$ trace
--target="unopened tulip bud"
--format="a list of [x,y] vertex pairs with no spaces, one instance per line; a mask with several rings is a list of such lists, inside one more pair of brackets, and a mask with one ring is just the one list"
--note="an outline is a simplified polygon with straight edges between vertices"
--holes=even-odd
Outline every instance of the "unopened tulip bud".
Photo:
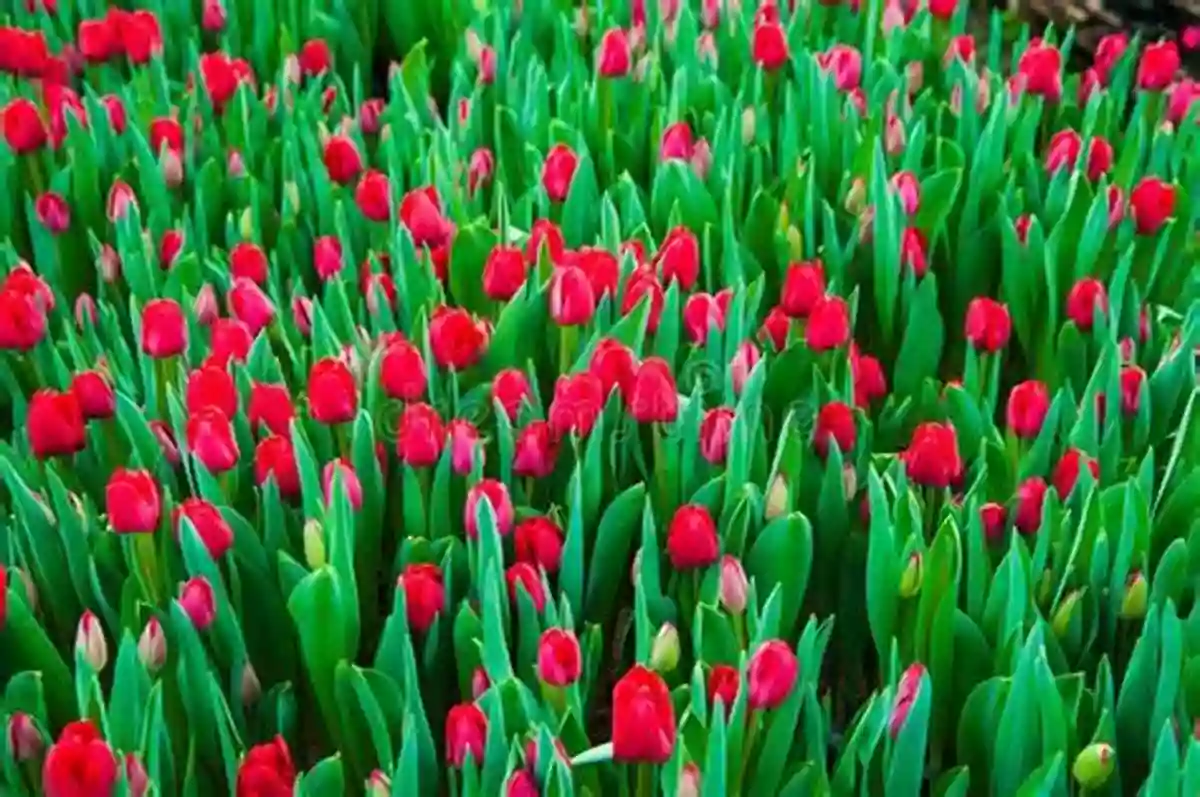
[[316,570],[326,565],[326,550],[322,525],[316,519],[311,519],[305,523],[303,531],[303,543],[305,559],[310,570]]
[[24,712],[16,711],[8,718],[7,735],[8,746],[14,760],[20,763],[39,759],[45,746],[44,739],[30,716]]
[[83,330],[87,324],[95,325],[97,320],[97,311],[95,301],[90,294],[82,293],[77,298],[74,307],[74,314],[76,325],[79,330]]
[[124,765],[129,797],[144,797],[149,787],[149,776],[140,757],[134,753],[127,753],[124,758]]
[[580,38],[586,37],[589,29],[589,21],[587,13],[583,6],[576,9],[573,22],[573,28],[576,35]]
[[642,550],[640,547],[636,552],[634,556],[630,571],[630,580],[632,585],[636,586],[640,578],[641,565],[642,561]]
[[246,662],[241,674],[239,691],[243,705],[251,705],[257,702],[261,695],[261,685],[254,668],[249,662]]
[[744,146],[748,146],[754,141],[756,130],[756,115],[753,107],[749,107],[743,110],[741,118],[741,139]]
[[202,286],[193,303],[193,311],[198,323],[204,326],[209,326],[219,318],[219,304],[215,290],[211,284],[206,283]]
[[371,774],[367,780],[365,786],[365,790],[367,797],[388,797],[392,794],[390,778],[381,770],[376,769]]
[[898,591],[900,597],[904,599],[913,597],[919,593],[923,582],[923,556],[917,551],[911,555],[905,568],[901,575]]
[[742,564],[739,559],[731,555],[724,555],[721,560],[719,592],[719,597],[722,607],[732,615],[740,615],[745,612],[747,603],[748,581]]
[[294,55],[290,55],[285,59],[284,70],[285,81],[292,84],[298,84],[302,76],[300,63],[298,58]]
[[173,189],[178,187],[183,182],[183,164],[178,154],[174,150],[168,149],[163,152],[160,161],[160,171],[167,186]]
[[893,703],[892,710],[888,724],[889,735],[895,740],[906,723],[910,711],[917,698],[926,669],[919,661],[908,667],[901,677]]
[[683,767],[680,774],[676,793],[677,797],[698,797],[701,793],[701,775],[698,767],[694,762],[690,762]]
[[292,301],[292,314],[293,322],[301,335],[307,338],[311,335],[312,328],[313,308],[312,302],[308,297],[298,296]]
[[853,465],[846,465],[843,469],[842,474],[843,494],[848,502],[857,493],[857,472]]
[[694,172],[701,181],[706,181],[713,161],[713,157],[711,147],[705,138],[701,138],[694,144],[691,160],[691,165]]
[[697,58],[700,63],[708,65],[715,68],[718,64],[718,53],[713,33],[706,31],[699,35],[696,41],[696,50]]
[[764,514],[767,520],[774,520],[787,512],[789,501],[789,493],[787,480],[782,474],[778,474],[773,481],[768,492]]
[[1077,757],[1072,768],[1072,773],[1076,781],[1086,789],[1097,789],[1105,785],[1115,768],[1115,750],[1111,745],[1100,742],[1090,745],[1082,750]]
[[254,217],[251,208],[245,208],[239,216],[239,231],[243,239],[250,240],[254,239],[255,235],[255,230]]
[[471,684],[472,698],[477,700],[485,694],[490,687],[490,681],[486,672],[483,667],[477,667],[472,675]]
[[1149,585],[1144,575],[1139,571],[1131,574],[1127,581],[1120,609],[1120,617],[1124,619],[1140,619],[1146,615]]
[[650,658],[650,667],[658,672],[667,673],[672,672],[678,664],[680,656],[680,641],[678,632],[674,625],[668,623],[664,623],[653,641]]
[[286,207],[294,214],[298,213],[301,209],[301,198],[298,184],[294,181],[287,181],[284,186],[284,195]]
[[185,613],[198,631],[203,631],[211,626],[216,617],[216,604],[215,595],[211,584],[204,576],[198,576],[190,579],[182,585],[178,602]]
[[792,260],[801,260],[803,257],[803,236],[799,228],[789,224],[785,234],[788,245],[789,257]]
[[162,667],[166,658],[166,638],[160,623],[156,617],[151,617],[145,626],[138,642],[138,655],[141,662],[147,670],[154,672]]
[[898,117],[893,115],[888,117],[888,119],[885,130],[885,147],[888,154],[892,156],[897,156],[903,153],[906,145],[906,132],[903,124]]
[[95,674],[104,670],[108,659],[108,647],[98,618],[89,610],[84,612],[78,625],[75,643],[76,650],[88,664]]
[[1078,590],[1073,590],[1065,596],[1052,617],[1052,629],[1057,637],[1062,638],[1068,634],[1071,622],[1082,593]]
[[846,211],[855,216],[859,215],[866,206],[866,190],[865,181],[860,177],[855,177],[848,192],[844,203],[844,207]]
[[227,157],[227,173],[229,177],[236,179],[241,178],[245,176],[245,165],[243,157],[238,150],[230,150]]

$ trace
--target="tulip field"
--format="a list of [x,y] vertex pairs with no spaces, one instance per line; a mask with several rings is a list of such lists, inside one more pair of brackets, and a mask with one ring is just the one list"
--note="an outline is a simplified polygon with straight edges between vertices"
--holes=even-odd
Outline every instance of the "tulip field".
[[776,797],[1044,797],[1200,795],[1200,421],[1195,353],[1200,343],[1200,85],[1181,65],[1200,45],[1200,26],[1155,41],[1114,32],[1084,57],[1067,29],[1038,30],[946,0],[8,0],[0,19],[0,797],[337,797]]

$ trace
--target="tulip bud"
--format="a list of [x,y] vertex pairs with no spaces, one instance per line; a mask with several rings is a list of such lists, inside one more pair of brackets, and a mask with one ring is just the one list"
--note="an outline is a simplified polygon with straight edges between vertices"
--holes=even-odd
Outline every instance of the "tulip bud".
[[748,146],[754,141],[756,130],[756,117],[754,107],[747,107],[743,112],[741,118],[741,139],[744,146]]
[[390,778],[383,771],[376,769],[371,774],[365,784],[366,797],[388,797],[392,794]]
[[216,618],[216,605],[214,592],[211,584],[204,576],[197,576],[192,578],[183,584],[178,602],[198,631],[205,631]]
[[97,311],[95,301],[90,294],[85,293],[81,293],[76,300],[74,308],[74,315],[77,328],[82,331],[86,324],[95,325],[97,320]]
[[162,667],[166,658],[166,638],[158,618],[152,616],[146,624],[138,642],[138,655],[141,662],[147,670],[154,672]]
[[291,210],[293,214],[298,214],[301,209],[301,198],[298,184],[294,181],[287,181],[284,185],[284,190],[285,206]]
[[41,734],[30,716],[24,712],[16,711],[9,717],[7,731],[7,742],[13,759],[19,763],[38,759],[41,755],[45,745]]
[[129,797],[144,797],[149,787],[149,776],[141,759],[136,753],[127,753],[124,757],[124,765]]
[[178,187],[183,182],[183,165],[179,156],[174,150],[166,149],[161,156],[159,165],[161,174],[167,186],[173,189]]
[[768,491],[764,514],[767,521],[773,520],[781,516],[787,511],[789,503],[788,484],[783,474],[777,474]]
[[1076,608],[1082,595],[1082,591],[1074,590],[1066,595],[1054,614],[1052,620],[1052,629],[1057,637],[1062,638],[1066,636],[1069,631],[1071,621],[1075,613]]
[[680,774],[676,793],[677,797],[698,797],[701,793],[701,775],[698,766],[693,762],[688,762],[683,768]]
[[865,209],[867,196],[865,182],[863,178],[859,177],[855,177],[845,198],[844,207],[849,214],[857,216]]
[[257,702],[261,695],[261,685],[254,668],[251,663],[247,661],[243,668],[240,681],[240,695],[243,705],[251,705]]
[[842,471],[842,478],[843,494],[849,502],[857,492],[857,469],[851,464],[847,464]]
[[95,673],[102,672],[107,663],[108,655],[108,648],[100,622],[89,609],[82,616],[78,626],[75,643],[77,655],[81,654],[84,659]]
[[667,673],[672,672],[678,664],[680,656],[680,641],[678,632],[674,625],[668,623],[664,623],[653,641],[650,658],[650,667],[658,672]]
[[485,694],[490,687],[490,681],[483,667],[477,667],[472,676],[471,683],[472,699],[477,700]]
[[639,581],[642,561],[642,550],[640,547],[636,552],[634,556],[630,571],[630,581],[635,587]]
[[1039,605],[1044,606],[1051,600],[1054,588],[1053,572],[1047,567],[1038,582],[1036,598]]
[[744,613],[746,609],[748,584],[747,577],[742,564],[735,556],[725,555],[721,560],[719,596],[722,607],[729,613],[736,616]]
[[326,565],[326,550],[322,525],[315,519],[310,519],[305,523],[303,531],[303,544],[306,563],[310,569],[314,571]]
[[1098,742],[1089,745],[1080,752],[1075,761],[1072,768],[1072,773],[1076,781],[1086,789],[1097,789],[1103,786],[1108,780],[1115,768],[1115,749],[1110,745],[1102,742]]
[[219,316],[219,306],[215,290],[211,284],[206,283],[202,286],[193,303],[193,311],[198,323],[205,326],[211,325]]
[[917,551],[911,555],[905,568],[901,575],[898,592],[900,597],[904,599],[913,597],[919,593],[923,582],[923,556]]
[[1129,576],[1122,601],[1119,614],[1122,619],[1140,619],[1146,615],[1149,585],[1147,579],[1139,570]]

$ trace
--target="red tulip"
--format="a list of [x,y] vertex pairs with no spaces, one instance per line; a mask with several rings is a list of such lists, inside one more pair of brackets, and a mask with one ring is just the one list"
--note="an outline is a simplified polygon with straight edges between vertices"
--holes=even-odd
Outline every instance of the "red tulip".
[[517,769],[511,774],[506,782],[504,797],[539,797],[540,793],[537,784],[536,777],[529,769]]
[[71,215],[70,208],[65,200],[60,194],[53,192],[46,192],[37,197],[35,204],[35,213],[39,223],[53,235],[58,235],[66,231],[70,227]]
[[147,422],[158,443],[163,456],[173,468],[180,463],[180,454],[172,432],[168,426],[161,421],[155,419]]
[[671,758],[675,747],[677,731],[674,709],[668,687],[660,675],[640,665],[634,665],[616,684],[613,689],[612,732],[613,759],[619,762],[664,763]]
[[479,534],[477,519],[479,515],[480,502],[486,500],[492,511],[496,528],[501,537],[507,536],[512,530],[514,518],[513,505],[507,488],[502,482],[492,479],[483,479],[469,489],[464,508],[464,525],[469,539],[477,539]]
[[518,435],[514,445],[513,471],[516,475],[538,479],[546,478],[554,473],[559,449],[559,442],[548,422],[539,420],[531,421]]
[[362,159],[356,144],[350,137],[343,135],[334,135],[329,138],[324,147],[323,158],[324,164],[332,180],[343,185],[348,185],[357,178],[363,167]]
[[109,60],[119,53],[120,44],[115,28],[105,19],[95,19],[91,20],[82,20],[79,24],[76,40],[80,55],[89,63],[102,63]]
[[[711,331],[719,333],[724,330],[725,322],[724,312],[718,299],[707,293],[699,292],[688,297],[683,310],[683,325],[689,341],[696,345],[705,345]],[[728,305],[728,300],[723,304]]]
[[543,250],[548,254],[550,262],[556,264],[563,261],[566,251],[565,240],[559,227],[551,221],[546,219],[538,219],[533,223],[526,245],[525,256],[527,261],[531,264],[537,263]]
[[1068,499],[1077,482],[1081,467],[1085,465],[1091,472],[1094,480],[1099,481],[1100,475],[1099,466],[1097,462],[1076,448],[1071,448],[1066,451],[1053,470],[1052,481],[1054,487],[1060,498],[1064,501]]
[[978,351],[992,353],[1002,350],[1007,344],[1011,335],[1011,320],[1007,306],[985,296],[972,299],[968,306],[965,325],[965,338]]
[[1002,537],[1007,519],[1007,513],[1003,505],[996,503],[986,503],[980,509],[980,515],[985,537],[990,542],[998,541]]
[[180,534],[181,524],[184,519],[188,521],[214,561],[219,561],[232,546],[234,538],[232,529],[217,507],[202,498],[190,497],[183,500],[176,508],[173,514],[173,523],[176,536]]
[[939,19],[948,21],[953,18],[958,6],[958,0],[929,0],[929,9],[932,16]]
[[910,227],[904,230],[901,241],[901,252],[900,257],[902,266],[909,268],[918,280],[928,272],[928,245],[924,234],[916,228]]
[[529,597],[538,613],[543,611],[546,600],[545,589],[538,571],[532,564],[525,562],[518,562],[510,567],[506,573],[506,580],[510,599],[515,606],[517,603],[519,590],[523,590]]
[[495,48],[485,45],[479,49],[478,60],[479,80],[486,85],[490,85],[494,82],[497,65],[497,58]]
[[579,642],[572,631],[553,627],[544,631],[539,641],[537,656],[537,673],[540,681],[552,687],[566,687],[578,681],[582,672],[582,655]]
[[98,371],[84,371],[73,376],[70,390],[75,395],[85,420],[113,418],[116,403],[114,391],[104,375]]
[[447,716],[445,728],[445,746],[447,763],[456,768],[461,768],[465,766],[468,754],[477,767],[482,765],[486,742],[488,721],[486,716],[480,708],[473,703],[462,703],[451,708]]
[[566,200],[574,176],[579,164],[579,159],[575,152],[567,145],[559,143],[552,147],[547,155],[542,168],[541,181],[543,187],[551,201],[560,203]]
[[787,316],[795,318],[807,318],[825,295],[825,277],[822,264],[819,260],[794,263],[789,266],[784,278],[779,307]]
[[620,274],[620,263],[614,254],[605,249],[585,246],[574,252],[574,266],[585,274],[595,296],[598,301],[606,295],[616,298]]
[[974,64],[976,53],[976,42],[972,35],[967,34],[953,37],[946,51],[944,58],[944,62],[948,65],[951,59],[956,57],[965,64],[970,65]]
[[232,469],[237,463],[240,455],[229,417],[214,407],[205,407],[188,418],[186,432],[188,448],[210,473],[217,474]]
[[430,346],[435,360],[439,367],[458,371],[468,368],[476,363],[482,355],[487,345],[489,335],[485,326],[464,309],[441,306],[434,310],[429,326]]
[[407,401],[418,401],[425,393],[428,383],[426,366],[420,350],[410,341],[398,337],[388,342],[380,362],[380,381],[387,396]]
[[1166,119],[1174,124],[1178,125],[1183,123],[1193,108],[1200,104],[1200,82],[1189,78],[1184,78],[1172,86],[1167,103]]
[[661,358],[651,357],[641,363],[636,373],[631,387],[628,401],[630,415],[640,423],[673,423],[678,414],[679,400],[675,380],[669,364]]
[[840,453],[846,454],[852,451],[855,446],[857,434],[853,410],[846,403],[834,401],[822,406],[816,417],[813,444],[818,455],[823,459],[827,457],[831,441],[836,442]]
[[663,241],[653,260],[655,270],[660,276],[665,286],[676,280],[684,292],[690,291],[694,286],[699,276],[700,266],[700,251],[698,239],[691,230],[683,226],[677,226],[671,230]]
[[35,392],[27,408],[25,423],[31,449],[35,457],[42,460],[55,456],[68,456],[84,449],[86,444],[86,434],[84,416],[80,405],[74,393],[70,391],[59,392],[51,389],[43,389]]
[[365,172],[359,181],[355,191],[355,202],[363,216],[371,221],[384,222],[390,220],[391,194],[391,186],[388,178],[385,173],[372,169]]
[[752,55],[754,62],[766,71],[775,71],[783,67],[788,61],[790,56],[786,34],[780,24],[776,22],[760,22],[754,26],[752,45]]
[[247,326],[251,336],[255,336],[272,322],[276,313],[276,309],[272,301],[257,283],[245,278],[237,278],[227,294],[227,303],[232,315]]
[[511,423],[516,423],[521,407],[526,403],[532,404],[532,389],[525,373],[516,369],[502,369],[492,380],[491,391],[492,402],[498,402]]
[[1094,67],[1102,84],[1108,84],[1113,70],[1128,48],[1129,38],[1125,33],[1114,33],[1103,36],[1096,47],[1094,58]]
[[909,479],[916,484],[927,487],[945,488],[957,482],[962,477],[963,465],[959,454],[956,430],[952,425],[933,422],[918,425],[913,434],[909,447],[901,454]]
[[236,785],[236,797],[288,797],[294,793],[296,773],[287,744],[282,736],[276,735],[272,741],[252,747],[241,762],[238,771]]
[[1138,366],[1127,366],[1121,369],[1119,378],[1122,413],[1128,416],[1136,416],[1141,403],[1143,389],[1146,379],[1146,373]]
[[573,266],[567,266],[554,269],[549,284],[548,299],[551,317],[558,326],[583,326],[590,322],[596,312],[596,298],[591,285],[583,271]]
[[254,453],[254,470],[256,483],[260,486],[265,486],[269,478],[273,477],[281,497],[286,499],[298,496],[301,489],[300,476],[293,446],[289,437],[281,436],[271,436],[259,441]]
[[591,373],[578,373],[570,376],[560,376],[556,384],[553,398],[548,413],[548,421],[555,434],[561,436],[573,432],[582,438],[588,436],[603,408],[605,397],[602,384],[598,378]]
[[141,344],[143,352],[154,358],[159,359],[175,356],[183,352],[187,345],[187,326],[181,307],[173,299],[155,299],[147,303],[143,309],[141,323]]
[[514,548],[517,562],[525,562],[542,569],[551,574],[555,573],[559,570],[564,542],[562,529],[551,519],[545,516],[535,516],[522,521],[516,525],[514,532]]
[[665,298],[663,288],[653,273],[634,271],[627,280],[621,308],[621,316],[627,316],[637,308],[645,298],[649,297],[649,311],[646,324],[646,331],[650,333],[657,331],[661,318]]
[[890,189],[899,197],[906,214],[913,217],[919,210],[921,198],[920,193],[920,184],[917,177],[910,171],[902,171],[895,174],[889,182]]
[[332,54],[328,44],[320,38],[307,41],[302,47],[298,55],[301,72],[306,76],[319,76],[328,71],[332,68]]
[[318,276],[323,282],[328,281],[340,273],[344,265],[342,245],[339,239],[334,236],[322,236],[315,241],[313,251],[313,264]]
[[216,603],[213,589],[209,581],[201,576],[192,578],[182,586],[179,601],[180,606],[198,631],[204,631],[211,625],[216,616]]
[[42,793],[47,797],[106,797],[114,793],[119,776],[116,758],[111,748],[101,737],[99,732],[89,719],[69,723],[63,730],[56,742],[47,753],[42,770]]
[[527,267],[524,253],[517,247],[502,245],[497,245],[490,253],[485,263],[482,277],[484,293],[490,298],[497,301],[508,301],[523,287],[527,279]]
[[775,351],[782,352],[786,347],[791,328],[791,320],[782,307],[778,306],[771,309],[759,330],[758,337],[761,341],[770,342]]
[[778,707],[787,699],[794,688],[798,678],[799,664],[796,655],[788,645],[781,640],[769,640],[761,644],[752,655],[747,667],[748,693],[748,704],[751,710],[767,710]]
[[1152,176],[1143,178],[1130,193],[1129,200],[1132,213],[1139,234],[1152,235],[1159,231],[1175,214],[1177,199],[1175,186]]
[[127,470],[118,467],[110,476],[105,491],[107,513],[110,526],[117,534],[152,533],[158,526],[162,508],[159,486],[150,472],[143,470]]
[[206,363],[189,374],[186,389],[186,404],[189,415],[198,413],[202,409],[209,407],[219,410],[231,419],[236,416],[238,409],[238,395],[237,388],[232,377],[223,365],[212,363]]
[[926,673],[926,668],[919,662],[913,664],[905,670],[901,677],[894,700],[888,724],[888,733],[894,741],[904,726],[913,705],[917,698]]
[[260,285],[266,284],[268,278],[269,264],[266,254],[257,244],[250,242],[240,242],[230,250],[230,272],[233,279],[243,278],[248,279]]
[[346,495],[351,507],[356,511],[362,507],[362,486],[352,465],[343,459],[335,459],[327,463],[322,472],[322,487],[325,505],[330,507],[333,502],[333,489],[335,477],[340,485],[342,493]]
[[151,151],[157,156],[165,149],[180,153],[184,147],[184,129],[177,119],[170,117],[160,117],[151,121],[149,129],[149,144]]
[[1009,395],[1006,413],[1007,424],[1010,431],[1019,438],[1030,439],[1037,437],[1043,425],[1050,406],[1050,396],[1046,385],[1036,380],[1030,380],[1015,385]]
[[724,713],[727,717],[732,708],[740,690],[741,677],[737,668],[728,665],[718,664],[713,666],[709,674],[707,684],[707,694],[710,705],[714,710],[719,697],[724,707]]
[[850,327],[849,308],[844,300],[837,296],[826,296],[815,305],[810,316],[805,330],[806,342],[809,348],[815,351],[825,351],[843,346],[850,340]]
[[485,455],[485,451],[481,443],[478,429],[470,421],[463,419],[453,419],[447,425],[447,436],[450,444],[452,469],[457,475],[468,476],[472,470],[477,456],[482,467]]
[[226,9],[220,0],[204,0],[202,10],[202,26],[205,31],[212,33],[219,33],[225,28],[226,20]]
[[701,453],[705,460],[714,465],[721,465],[726,461],[735,414],[734,410],[727,407],[717,407],[707,411],[701,423],[699,433],[699,441]]
[[445,441],[446,432],[439,414],[433,407],[422,403],[414,403],[406,406],[401,416],[397,432],[397,452],[402,461],[414,468],[430,467],[436,464],[440,458]]
[[1023,82],[1025,90],[1031,94],[1044,97],[1049,101],[1056,102],[1062,97],[1062,53],[1054,47],[1040,42],[1035,43],[1031,42],[1029,47],[1023,52],[1018,61],[1018,79]]
[[622,396],[627,399],[630,395],[638,368],[638,363],[632,351],[623,344],[613,338],[603,338],[593,350],[589,363],[588,371],[600,381],[602,400],[610,394],[614,388],[620,390]]
[[6,287],[0,291],[0,348],[9,350],[28,351],[34,348],[45,336],[46,328],[46,317],[36,298],[30,294]]
[[256,430],[263,426],[272,434],[284,436],[291,436],[291,423],[295,416],[295,410],[287,386],[283,384],[253,383],[247,411],[251,429]]
[[692,132],[687,122],[677,122],[665,128],[661,137],[659,151],[659,157],[661,161],[666,162],[673,159],[678,160],[690,161],[694,152],[694,145]]
[[47,130],[37,105],[29,99],[22,97],[16,97],[3,107],[3,130],[4,138],[9,147],[15,154],[20,155],[37,151],[45,145],[47,137]]
[[1108,309],[1108,299],[1106,290],[1102,282],[1093,278],[1084,278],[1075,283],[1068,294],[1066,302],[1066,313],[1069,319],[1081,330],[1086,332],[1092,329],[1096,312],[1107,313]]
[[312,418],[320,423],[330,425],[350,422],[356,417],[358,406],[357,387],[354,376],[346,364],[338,358],[326,357],[314,364],[309,373],[308,386],[309,411]]
[[411,629],[418,633],[425,633],[445,607],[445,593],[442,570],[434,564],[409,564],[404,569],[396,585],[404,591],[407,621]]
[[1137,71],[1137,81],[1139,88],[1149,91],[1163,91],[1170,86],[1181,67],[1181,59],[1176,42],[1167,40],[1149,44],[1142,52]]
[[835,85],[839,91],[848,92],[860,88],[863,68],[861,53],[853,46],[842,44],[835,44],[826,51],[817,54],[818,65],[833,76]]
[[1045,480],[1040,477],[1032,477],[1019,484],[1016,494],[1015,527],[1023,534],[1032,534],[1040,529],[1045,495],[1048,488]]
[[597,59],[597,72],[601,77],[610,78],[624,77],[630,72],[632,56],[629,38],[625,31],[619,28],[611,28],[604,33],[601,39]]
[[677,509],[669,525],[667,540],[667,551],[673,567],[679,571],[706,567],[716,562],[719,555],[720,544],[715,521],[707,508],[697,504],[688,504]]
[[887,395],[887,382],[880,363],[875,357],[859,353],[856,348],[852,346],[850,360],[855,398],[855,405],[865,409],[869,408],[872,402]]

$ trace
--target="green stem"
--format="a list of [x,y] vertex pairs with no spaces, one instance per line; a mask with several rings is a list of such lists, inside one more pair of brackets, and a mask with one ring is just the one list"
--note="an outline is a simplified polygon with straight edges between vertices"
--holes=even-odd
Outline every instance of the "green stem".
[[576,327],[572,326],[561,326],[560,331],[559,356],[559,373],[565,375],[571,373],[572,361],[578,337],[578,332]]
[[755,741],[757,726],[757,713],[751,708],[747,714],[746,725],[746,731],[743,744],[738,777],[733,794],[741,794],[741,785],[744,781],[748,762],[749,762]]
[[637,773],[637,785],[635,794],[639,797],[653,797],[654,793],[654,764],[643,763],[636,765]]

